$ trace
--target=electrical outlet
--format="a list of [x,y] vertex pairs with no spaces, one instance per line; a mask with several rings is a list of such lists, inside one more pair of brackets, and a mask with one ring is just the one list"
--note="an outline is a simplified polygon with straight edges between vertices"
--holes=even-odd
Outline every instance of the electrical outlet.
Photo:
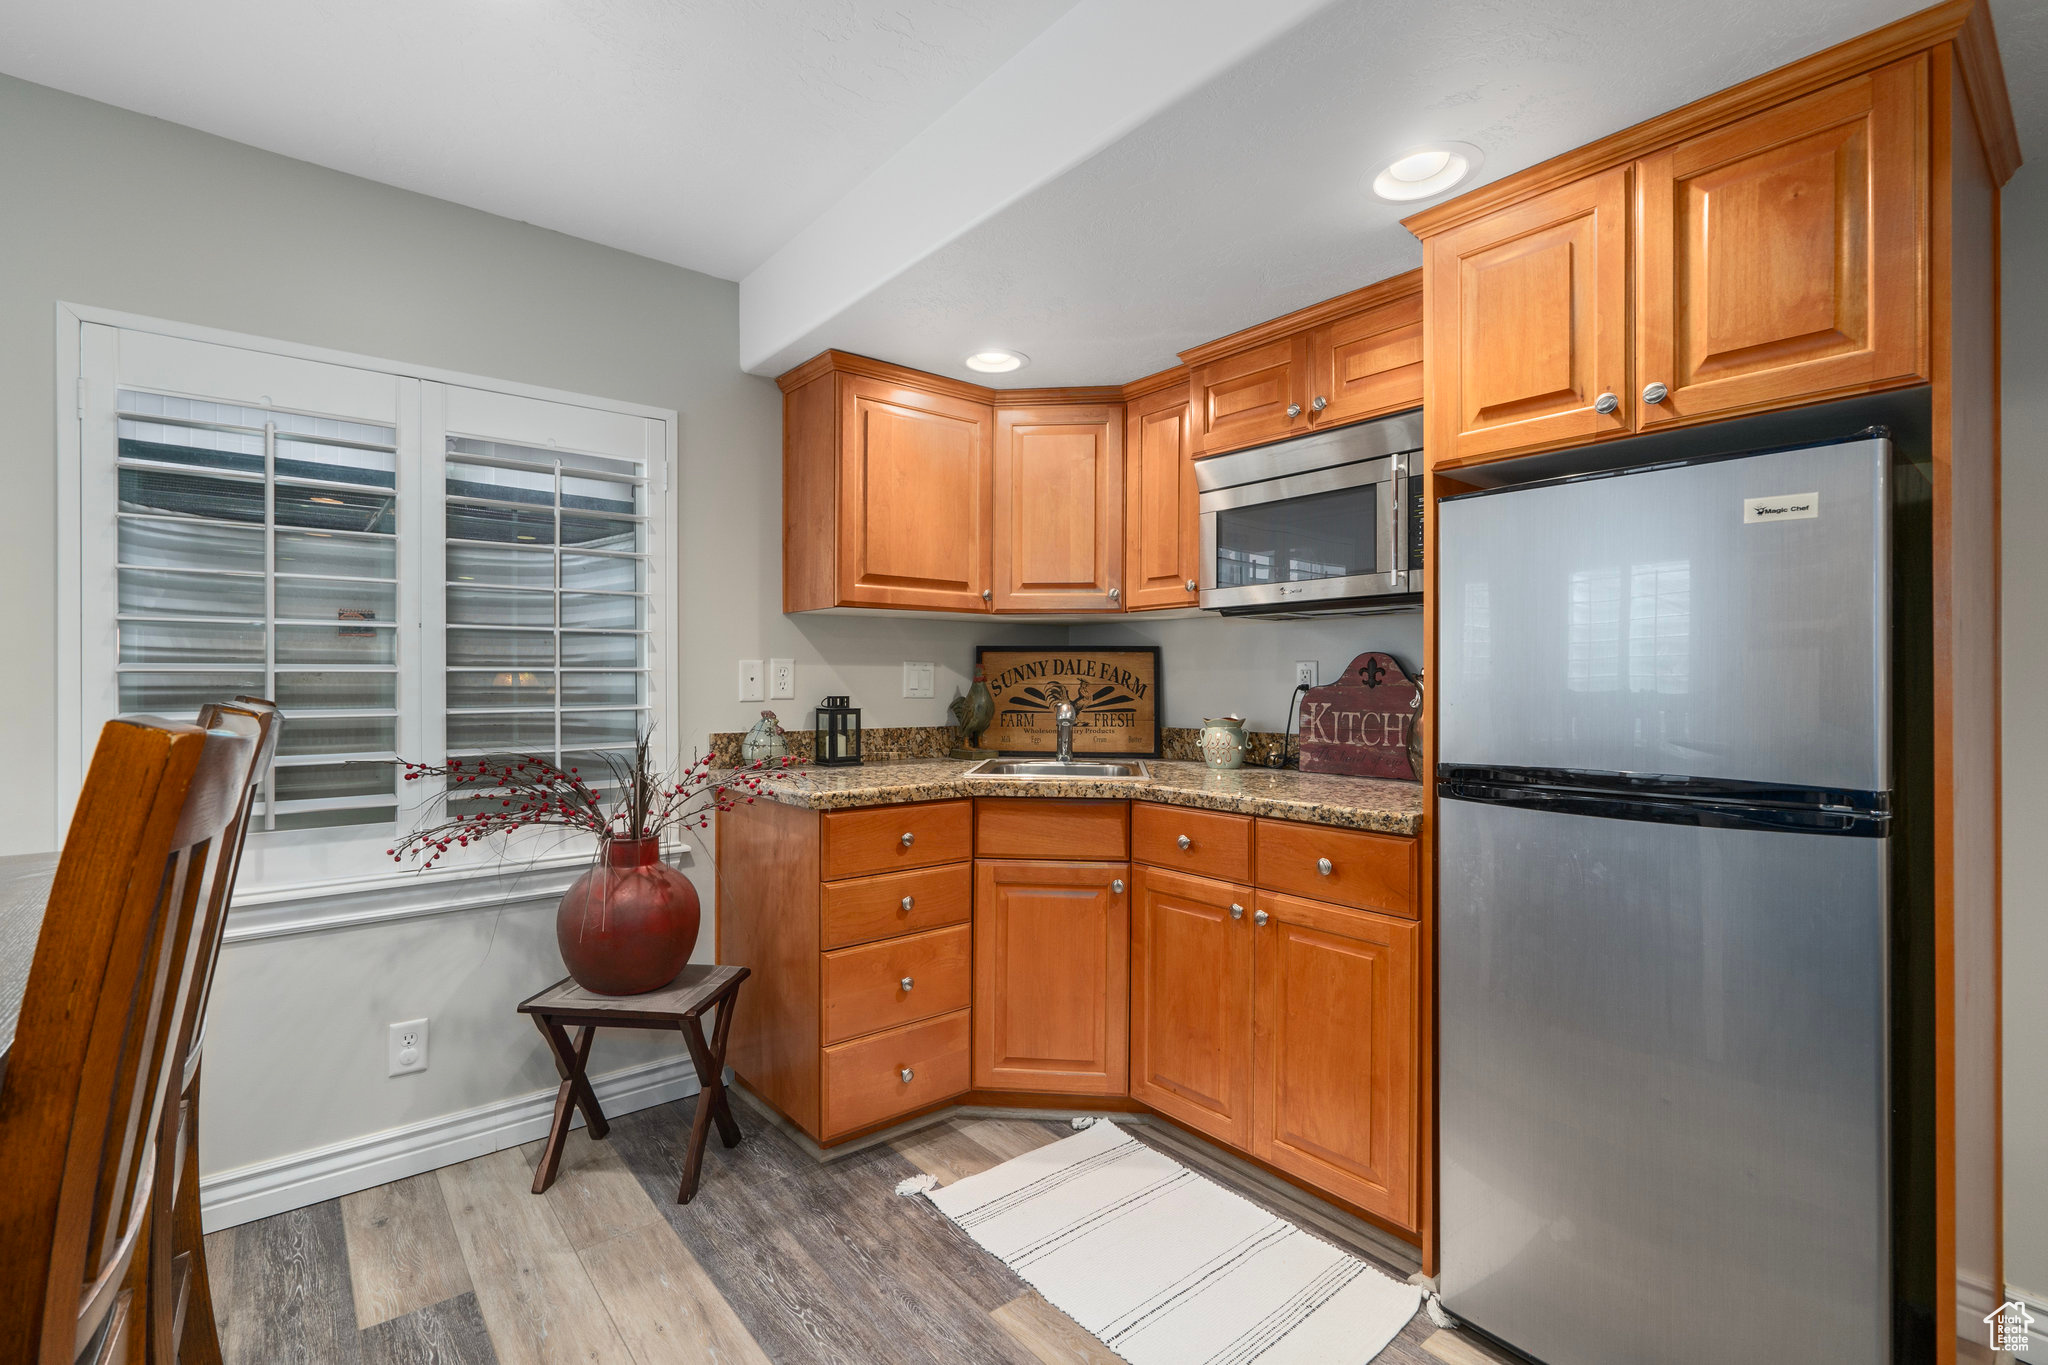
[[935,664],[930,662],[915,662],[905,661],[903,665],[903,698],[933,698],[935,694]]
[[429,1021],[423,1018],[405,1022],[393,1023],[388,1026],[387,1049],[388,1075],[395,1076],[428,1070],[428,1037]]
[[1297,685],[1306,685],[1312,687],[1318,685],[1318,661],[1310,661],[1296,661],[1294,665]]
[[738,666],[738,700],[742,702],[757,702],[765,699],[765,684],[763,664],[761,660],[741,659]]
[[795,696],[794,685],[794,659],[771,659],[769,663],[768,682],[768,700],[793,700]]

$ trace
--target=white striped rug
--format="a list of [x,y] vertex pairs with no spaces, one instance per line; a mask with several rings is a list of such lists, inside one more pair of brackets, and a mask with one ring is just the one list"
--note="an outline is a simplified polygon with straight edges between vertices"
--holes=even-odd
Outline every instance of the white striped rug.
[[1295,1227],[1135,1140],[1108,1121],[925,1195],[975,1240],[1131,1365],[1363,1365],[1378,1355],[1418,1310],[1422,1293]]

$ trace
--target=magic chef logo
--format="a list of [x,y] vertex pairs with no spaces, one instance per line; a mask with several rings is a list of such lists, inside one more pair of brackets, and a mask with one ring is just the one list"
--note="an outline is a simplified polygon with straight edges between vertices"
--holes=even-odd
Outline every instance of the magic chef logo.
[[1799,494],[1749,498],[1744,501],[1743,524],[1818,518],[1818,491]]
[[1082,709],[1078,724],[1087,729],[1134,728],[1137,724],[1139,702],[1146,697],[1150,686],[1126,669],[1094,659],[1078,656],[1035,660],[1018,664],[987,681],[997,704],[997,727],[1022,730],[1052,730],[1054,705],[1063,700],[1073,700]]

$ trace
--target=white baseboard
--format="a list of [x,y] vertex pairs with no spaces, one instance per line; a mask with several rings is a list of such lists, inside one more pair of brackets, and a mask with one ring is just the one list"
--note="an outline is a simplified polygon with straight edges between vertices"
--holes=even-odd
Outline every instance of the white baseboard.
[[[460,1112],[200,1178],[203,1228],[211,1232],[363,1190],[544,1137],[550,1125],[557,1090],[549,1088]],[[689,1057],[663,1059],[592,1078],[592,1086],[608,1118],[696,1094],[700,1087]]]

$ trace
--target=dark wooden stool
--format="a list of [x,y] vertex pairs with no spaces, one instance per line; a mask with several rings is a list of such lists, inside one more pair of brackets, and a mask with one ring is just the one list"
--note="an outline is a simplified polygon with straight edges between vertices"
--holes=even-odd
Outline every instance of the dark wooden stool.
[[[725,1096],[722,1075],[739,985],[750,974],[747,967],[728,965],[690,965],[660,990],[628,997],[593,994],[566,978],[520,1004],[518,1010],[531,1016],[547,1041],[562,1079],[547,1144],[534,1179],[533,1193],[543,1193],[554,1181],[575,1108],[582,1109],[591,1138],[603,1140],[609,1128],[584,1070],[597,1026],[649,1029],[679,1028],[687,1042],[700,1086],[677,1202],[688,1203],[695,1194],[710,1123],[716,1121],[724,1147],[735,1147],[742,1138]],[[700,1022],[703,1012],[717,1006],[716,1025],[708,1045]],[[573,1043],[566,1025],[577,1026]]]

